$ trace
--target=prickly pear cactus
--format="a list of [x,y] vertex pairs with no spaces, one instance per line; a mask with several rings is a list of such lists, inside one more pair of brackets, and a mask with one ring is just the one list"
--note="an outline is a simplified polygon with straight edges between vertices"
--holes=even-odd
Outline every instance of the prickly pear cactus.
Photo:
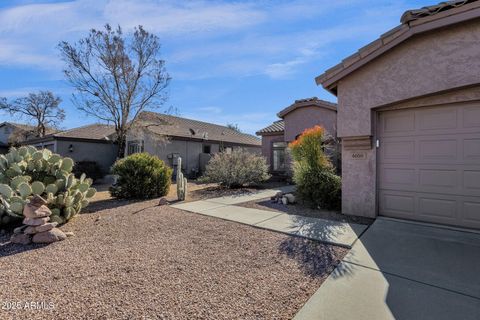
[[178,200],[183,201],[184,201],[187,193],[187,178],[184,177],[182,171],[181,173],[182,161],[181,157],[178,157],[177,162],[177,173],[176,177],[177,189],[177,196]]
[[38,150],[32,146],[23,146],[19,148],[11,148],[8,154],[0,155],[0,225],[11,223],[20,222],[23,217],[23,208],[34,195],[39,195],[47,200],[47,205],[52,211],[51,220],[61,224],[69,220],[89,204],[89,199],[95,195],[96,190],[91,187],[92,180],[87,178],[83,173],[79,180],[71,173],[75,162],[70,158],[64,158],[46,149]]

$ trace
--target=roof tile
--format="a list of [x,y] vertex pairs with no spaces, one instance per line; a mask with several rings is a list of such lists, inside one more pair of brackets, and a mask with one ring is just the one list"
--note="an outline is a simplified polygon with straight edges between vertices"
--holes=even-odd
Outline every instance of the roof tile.
[[184,118],[163,114],[151,112],[142,112],[138,117],[139,123],[147,127],[151,131],[157,134],[173,137],[193,138],[200,139],[219,141],[241,144],[259,146],[261,145],[261,140],[252,135],[238,132],[225,126]]
[[276,121],[270,125],[256,132],[257,135],[261,135],[271,133],[280,133],[284,132],[284,122],[283,120],[279,120],[277,121]]

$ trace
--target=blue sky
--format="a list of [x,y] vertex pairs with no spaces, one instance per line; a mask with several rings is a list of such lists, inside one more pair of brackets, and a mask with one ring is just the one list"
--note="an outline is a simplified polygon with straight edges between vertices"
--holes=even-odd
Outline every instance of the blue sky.
[[[74,41],[87,35],[89,28],[100,28],[107,22],[113,25],[120,24],[126,32],[140,24],[160,37],[167,68],[172,78],[166,107],[174,107],[181,116],[222,124],[235,123],[244,131],[252,133],[276,120],[276,113],[297,99],[315,96],[335,103],[336,98],[314,84],[314,78],[349,55],[398,24],[401,15],[405,10],[430,5],[433,1],[387,0],[320,0],[192,1],[81,0],[77,1],[24,1],[0,1],[0,95],[10,99],[40,90],[50,90],[63,98],[62,107],[68,112],[63,127],[68,128],[98,121],[76,110],[70,100],[72,89],[64,80],[61,72],[63,65],[56,47],[60,40]],[[15,120],[4,114],[0,114],[0,120]]]

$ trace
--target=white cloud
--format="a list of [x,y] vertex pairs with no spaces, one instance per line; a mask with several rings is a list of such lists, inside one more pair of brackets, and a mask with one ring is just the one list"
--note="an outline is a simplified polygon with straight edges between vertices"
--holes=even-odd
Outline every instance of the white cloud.
[[150,29],[163,35],[173,35],[221,32],[240,29],[261,23],[266,19],[266,13],[256,8],[250,3],[233,3],[213,1],[146,1],[119,0],[115,1],[109,1],[105,7],[104,14],[106,20],[124,25],[129,28],[133,27],[140,24]]
[[281,63],[276,63],[268,65],[265,70],[265,74],[267,74],[270,78],[275,79],[282,79],[287,77],[293,73],[294,73],[298,66],[303,64],[307,62],[307,60],[303,58],[297,58],[290,61],[285,62]]
[[245,1],[241,2],[196,0],[186,1],[148,0],[143,1],[125,0],[79,0],[59,3],[34,3],[0,10],[0,64],[28,66],[59,71],[62,65],[55,47],[60,40],[74,41],[85,35],[90,28],[98,28],[108,21],[111,25],[121,24],[127,31],[141,23],[145,28],[158,34],[165,46],[167,63],[173,74],[181,79],[202,79],[221,76],[246,76],[264,74],[273,79],[289,78],[308,63],[319,59],[328,46],[347,39],[360,38],[370,39],[375,30],[385,31],[385,21],[391,21],[391,14],[397,14],[403,5],[400,0],[385,5],[380,2],[373,7],[381,6],[382,14],[369,7],[359,10],[351,21],[332,23],[327,26],[310,29],[300,28],[287,29],[288,23],[301,23],[307,20],[320,21],[331,13],[341,12],[348,5],[361,4],[361,0],[317,1],[313,0],[273,1]]

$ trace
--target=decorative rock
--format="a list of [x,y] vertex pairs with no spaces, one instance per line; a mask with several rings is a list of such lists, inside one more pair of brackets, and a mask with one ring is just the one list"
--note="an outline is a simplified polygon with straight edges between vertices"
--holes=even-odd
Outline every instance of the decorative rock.
[[19,234],[23,232],[27,227],[26,225],[21,225],[23,226],[18,227],[13,230],[14,234]]
[[38,195],[36,195],[31,199],[29,204],[35,207],[40,207],[47,204],[47,201],[45,199]]
[[21,244],[26,245],[30,243],[31,243],[31,236],[23,233],[14,233],[11,237],[10,241],[13,243],[17,244]]
[[48,223],[35,227],[35,231],[38,232],[38,233],[47,231],[52,229],[56,227],[59,224],[56,222],[51,222],[49,223]]
[[281,201],[283,205],[287,205],[288,204],[288,200],[287,197],[283,196],[281,199]]
[[29,235],[33,235],[33,234],[37,233],[36,228],[37,227],[31,226],[27,226],[29,227],[25,228],[24,233]]
[[161,206],[169,204],[169,203],[166,199],[162,197],[159,201],[158,205]]
[[293,194],[289,193],[290,194],[285,194],[284,197],[287,198],[289,204],[291,204],[295,203],[295,196]]
[[35,234],[33,237],[32,241],[35,243],[51,243],[64,240],[67,236],[61,230],[57,228],[53,228],[53,229]]
[[74,236],[75,235],[74,232],[64,232],[64,234],[68,237]]
[[49,217],[37,218],[27,218],[27,217],[23,220],[23,224],[31,226],[38,226],[44,224],[50,220],[50,218]]
[[30,204],[25,205],[23,212],[23,215],[28,218],[36,218],[47,217],[51,215],[52,214],[50,210],[47,206],[43,205],[42,205],[38,207],[30,203]]

